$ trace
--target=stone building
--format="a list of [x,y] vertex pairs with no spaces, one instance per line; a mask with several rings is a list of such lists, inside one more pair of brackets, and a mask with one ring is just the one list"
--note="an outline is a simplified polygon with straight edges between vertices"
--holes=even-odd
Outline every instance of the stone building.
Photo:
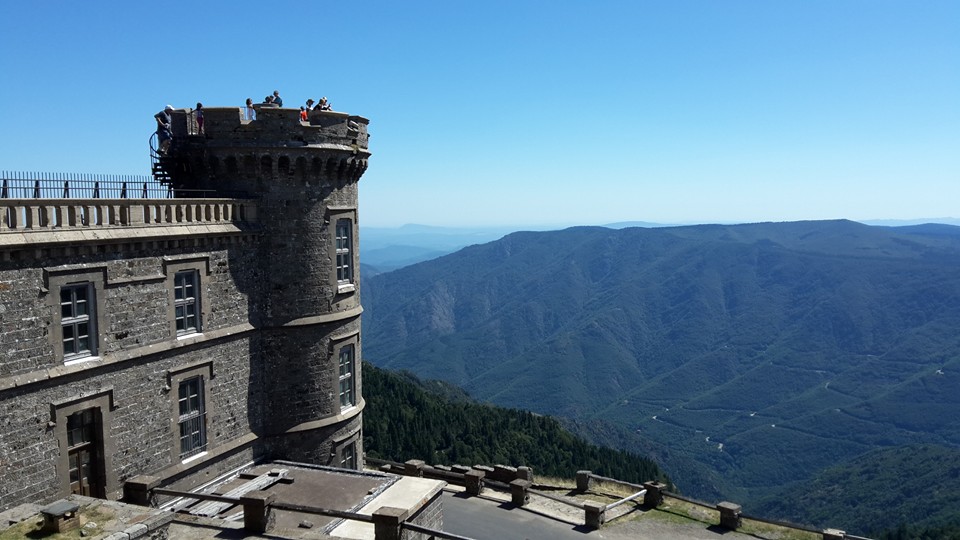
[[369,158],[366,118],[318,110],[302,122],[296,109],[263,108],[255,120],[245,120],[238,108],[205,108],[204,134],[198,134],[190,111],[174,111],[174,140],[166,156],[155,155],[154,174],[175,189],[175,198],[126,198],[127,188],[114,198],[15,198],[5,188],[0,203],[0,511],[22,503],[51,501],[71,493],[110,499],[122,498],[124,482],[137,475],[153,475],[167,488],[189,489],[255,462],[278,459],[353,469],[362,468],[362,410],[357,185]]

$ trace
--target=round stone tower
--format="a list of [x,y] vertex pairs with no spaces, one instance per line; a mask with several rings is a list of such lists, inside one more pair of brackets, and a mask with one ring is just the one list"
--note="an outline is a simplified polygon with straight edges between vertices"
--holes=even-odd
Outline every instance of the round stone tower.
[[245,119],[241,108],[204,108],[204,133],[198,133],[190,112],[177,111],[174,117],[174,140],[167,156],[160,158],[160,166],[177,190],[204,190],[202,196],[258,198],[256,220],[262,228],[256,268],[230,270],[256,272],[257,289],[249,291],[251,324],[260,331],[251,355],[251,394],[259,393],[259,410],[250,410],[251,425],[259,426],[258,439],[264,457],[359,468],[362,464],[361,412],[363,408],[360,374],[361,351],[360,316],[358,181],[366,169],[368,157],[368,119],[339,112],[313,111],[308,121],[300,121],[299,109],[259,108],[255,121]]

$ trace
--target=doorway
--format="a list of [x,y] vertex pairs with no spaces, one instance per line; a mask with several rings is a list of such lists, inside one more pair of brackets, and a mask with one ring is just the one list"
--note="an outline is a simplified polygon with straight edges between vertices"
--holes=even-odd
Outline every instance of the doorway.
[[67,442],[69,485],[70,493],[99,498],[105,498],[105,491],[102,436],[102,424],[98,407],[91,407],[67,416]]

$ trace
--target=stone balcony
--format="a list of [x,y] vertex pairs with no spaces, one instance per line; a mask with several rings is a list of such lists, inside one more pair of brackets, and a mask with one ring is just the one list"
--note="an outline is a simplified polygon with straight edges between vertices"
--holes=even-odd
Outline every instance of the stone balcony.
[[254,232],[259,230],[257,223],[257,201],[245,199],[176,199],[0,199],[0,249],[18,249],[43,246],[97,242],[103,243],[203,235]]

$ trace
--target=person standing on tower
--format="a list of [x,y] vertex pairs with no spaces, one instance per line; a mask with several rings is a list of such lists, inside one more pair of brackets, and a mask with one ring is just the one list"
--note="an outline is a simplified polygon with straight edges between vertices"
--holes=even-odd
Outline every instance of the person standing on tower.
[[273,101],[271,101],[277,105],[277,107],[282,107],[283,105],[283,101],[279,94],[279,90],[275,90],[273,93]]
[[156,132],[158,140],[158,150],[160,154],[166,154],[172,139],[171,126],[172,120],[170,114],[173,110],[172,106],[168,104],[163,111],[158,112],[155,116],[157,123],[157,127]]
[[204,134],[204,124],[203,107],[202,103],[198,102],[196,106],[195,112],[195,116],[197,125],[197,134]]

